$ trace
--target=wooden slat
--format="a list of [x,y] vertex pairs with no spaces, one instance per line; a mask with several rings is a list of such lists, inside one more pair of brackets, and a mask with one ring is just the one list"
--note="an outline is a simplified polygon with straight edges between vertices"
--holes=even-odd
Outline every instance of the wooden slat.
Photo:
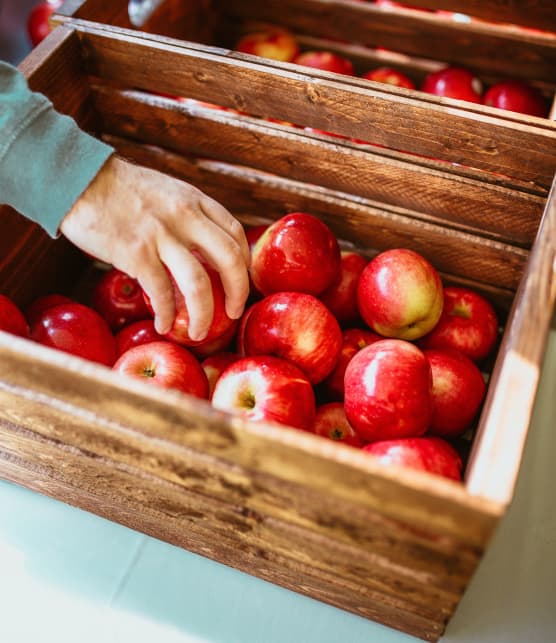
[[[517,288],[528,254],[526,250],[440,225],[435,222],[410,217],[408,211],[386,207],[381,204],[351,197],[347,194],[254,171],[245,168],[206,161],[196,166],[176,155],[171,155],[108,138],[125,155],[141,163],[156,166],[193,182],[234,212],[275,218],[296,209],[312,211],[327,223],[339,238],[352,242],[360,248],[375,251],[396,247],[410,247],[430,258],[438,270],[509,290]],[[269,203],[269,211],[261,209],[261,203]]]
[[128,28],[133,27],[129,21],[128,6],[127,0],[65,0],[62,6],[58,8],[52,18],[54,25],[59,22],[58,17],[66,16],[67,17],[73,16],[77,18],[81,17],[86,19]]
[[[211,503],[203,499],[198,507],[199,500],[192,495],[148,476],[141,476],[141,485],[137,484],[137,470],[114,466],[111,462],[75,449],[63,449],[59,444],[43,441],[41,445],[41,458],[36,457],[36,442],[27,434],[10,431],[0,424],[0,469],[6,478],[94,513],[198,554],[208,557],[287,588],[380,622],[428,641],[437,641],[443,631],[448,614],[453,610],[453,606],[437,611],[433,617],[425,609],[422,614],[403,610],[402,602],[373,589],[373,573],[368,573],[364,583],[350,582],[335,573],[316,569],[314,565],[314,553],[325,548],[333,557],[339,554],[330,542],[309,537],[306,543],[300,542],[302,558],[296,561],[296,543],[280,554],[265,541],[259,543],[253,533],[258,524],[235,508],[213,507],[210,520],[204,520]],[[66,465],[60,468],[56,462],[62,456]],[[232,532],[229,524],[236,524]],[[273,534],[277,523],[272,523]],[[297,539],[306,534],[300,532]]]
[[414,7],[445,10],[465,14],[496,23],[510,23],[537,28],[541,30],[556,31],[556,17],[553,0],[536,0],[532,2],[528,0],[410,0],[405,3]]
[[109,88],[95,92],[95,103],[103,123],[103,131],[118,135],[123,135],[178,151],[187,152],[247,165],[267,171],[428,214],[447,222],[475,227],[502,239],[526,246],[530,244],[537,229],[545,200],[540,197],[437,171],[408,162],[400,162],[381,155],[358,150],[356,145],[331,145],[309,136],[299,136],[297,131],[263,124],[251,119],[239,119],[220,110],[195,108],[134,93],[118,91]]
[[85,74],[81,48],[78,37],[72,30],[64,29],[55,29],[20,63],[19,68],[26,77],[30,88],[35,91],[46,94],[52,102],[55,109],[74,118],[83,129],[95,131],[96,127],[96,122],[89,98],[89,83]]
[[[299,561],[309,556],[305,547],[315,540],[329,540],[332,547],[315,560],[315,567],[351,582],[359,582],[372,571],[372,578],[367,581],[368,592],[382,592],[390,602],[394,603],[396,590],[400,592],[406,610],[440,612],[451,607],[464,588],[477,560],[478,550],[450,537],[438,539],[431,532],[413,529],[410,525],[352,506],[354,517],[346,523],[345,512],[339,513],[329,501],[321,505],[321,496],[296,485],[280,484],[272,476],[235,470],[224,462],[189,451],[162,440],[148,440],[132,432],[106,426],[92,427],[64,411],[28,399],[22,400],[24,412],[16,410],[12,393],[0,388],[0,400],[10,403],[0,420],[4,433],[3,446],[8,450],[11,440],[24,436],[35,443],[37,452],[41,452],[43,444],[59,445],[62,457],[77,450],[93,455],[106,466],[107,471],[122,469],[134,472],[137,478],[152,478],[188,497],[202,528],[209,527],[214,535],[228,539],[227,529],[236,530],[240,540],[249,539],[259,547],[265,547],[282,555],[287,554]],[[80,476],[74,471],[72,475],[77,485]],[[337,557],[329,558],[329,552],[336,549]],[[42,460],[38,458],[29,462],[30,467]],[[156,505],[164,506],[161,498]]]
[[431,96],[421,100],[410,97],[409,93],[387,85],[379,90],[369,89],[370,83],[361,79],[337,80],[337,75],[269,61],[249,56],[153,36],[139,38],[132,32],[75,21],[72,25],[78,29],[87,53],[90,73],[127,85],[152,91],[185,96],[232,107],[254,114],[267,114],[271,117],[365,140],[371,130],[374,142],[392,148],[450,161],[511,176],[545,187],[550,185],[556,166],[554,147],[556,140],[556,125],[549,120],[513,114],[500,118],[492,115],[496,110],[481,106],[459,108],[460,102]]
[[[463,485],[422,472],[381,466],[357,449],[339,448],[337,444],[300,431],[259,423],[250,423],[214,409],[206,402],[168,390],[156,388],[122,376],[104,367],[0,333],[0,350],[5,372],[2,378],[2,388],[55,408],[61,408],[102,431],[103,426],[120,427],[149,439],[166,440],[236,467],[240,480],[257,472],[273,477],[277,480],[331,498],[330,480],[335,480],[333,492],[338,505],[346,504],[337,508],[348,525],[356,515],[352,507],[359,506],[363,512],[377,511],[402,523],[409,521],[415,528],[455,538],[470,546],[482,546],[490,535],[494,517],[498,518],[504,507],[468,495]],[[325,499],[326,508],[332,503]]]
[[[505,502],[510,500],[517,475],[539,379],[548,333],[556,299],[556,179],[538,233],[534,248],[531,253],[508,323],[511,332],[506,334],[500,350],[500,357],[492,377],[471,456],[468,474],[468,486],[472,493],[481,494]],[[510,451],[499,449],[501,440],[514,446]],[[496,476],[490,476],[493,469],[499,472]]]
[[284,26],[294,31],[332,39],[347,40],[374,47],[378,46],[413,55],[429,57],[478,69],[485,69],[514,77],[542,79],[553,82],[556,72],[556,36],[519,31],[507,26],[484,23],[461,23],[427,12],[385,10],[370,3],[323,0],[268,0],[263,3],[253,0],[237,0],[233,2],[221,1],[217,3],[225,22],[227,17],[263,20]]

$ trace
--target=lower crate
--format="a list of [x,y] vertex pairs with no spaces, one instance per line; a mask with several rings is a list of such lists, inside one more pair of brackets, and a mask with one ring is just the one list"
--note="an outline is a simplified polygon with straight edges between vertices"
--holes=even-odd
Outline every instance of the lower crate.
[[[290,210],[308,210],[325,220],[340,239],[369,253],[402,244],[424,253],[450,282],[474,286],[496,303],[505,327],[462,483],[402,468],[385,468],[358,450],[285,427],[251,423],[215,410],[207,402],[126,379],[106,368],[0,333],[0,476],[288,588],[433,642],[441,636],[511,499],[527,433],[556,292],[553,275],[556,252],[556,201],[546,193],[552,130],[519,127],[520,161],[543,180],[532,186],[517,179],[492,177],[498,161],[483,148],[477,166],[459,168],[343,143],[203,107],[192,107],[152,94],[171,91],[209,101],[233,94],[247,104],[262,104],[264,87],[272,87],[273,95],[285,94],[295,81],[308,96],[330,91],[344,100],[378,100],[396,111],[408,106],[396,93],[382,95],[372,90],[342,88],[318,75],[300,78],[203,49],[84,25],[59,27],[22,66],[33,87],[49,95],[57,106],[113,144],[123,156],[190,181],[219,200],[244,222],[274,219]],[[74,278],[86,275],[90,262],[62,239],[53,241],[13,212],[2,211],[0,287],[23,307],[36,295],[72,287]],[[305,107],[312,124],[336,118],[335,105],[292,98],[292,113]],[[491,133],[512,146],[512,126],[497,120]],[[448,109],[446,122],[463,130],[469,116]],[[515,140],[511,149],[499,145],[501,160],[517,168]],[[229,80],[250,71],[250,83],[232,88]],[[212,82],[183,70],[202,67]],[[450,138],[438,112],[439,138]],[[390,181],[392,198],[383,190],[378,177]],[[151,72],[154,59],[163,71],[162,81]],[[350,135],[358,133],[346,117],[342,125]],[[407,124],[391,118],[392,134]],[[472,146],[460,153],[472,160]]]

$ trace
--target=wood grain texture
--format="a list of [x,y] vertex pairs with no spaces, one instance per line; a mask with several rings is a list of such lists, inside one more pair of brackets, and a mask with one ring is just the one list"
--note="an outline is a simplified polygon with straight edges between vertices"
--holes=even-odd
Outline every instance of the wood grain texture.
[[429,257],[439,271],[474,281],[476,285],[493,286],[506,291],[505,296],[517,288],[528,254],[526,250],[481,237],[468,231],[456,230],[432,218],[420,218],[410,211],[390,207],[311,184],[302,183],[237,166],[200,159],[196,161],[176,155],[111,137],[107,139],[125,156],[137,162],[169,172],[196,185],[218,200],[242,219],[247,215],[269,220],[284,215],[289,211],[302,210],[313,212],[324,220],[338,237],[370,255],[382,250],[395,247],[409,247]]
[[439,9],[461,13],[497,23],[509,23],[537,28],[543,30],[556,31],[556,15],[553,0],[423,0],[411,0],[409,4],[415,7],[433,9]]
[[174,150],[247,165],[276,174],[428,214],[451,224],[470,226],[501,239],[525,246],[530,246],[537,229],[545,199],[529,194],[421,166],[416,161],[391,159],[375,147],[340,142],[325,136],[319,138],[294,130],[243,117],[238,118],[225,112],[162,100],[138,93],[99,88],[95,93],[95,105],[102,120],[102,131],[162,146]]
[[[300,544],[303,551],[299,552],[294,542],[282,555],[266,542],[258,543],[248,519],[243,518],[240,510],[215,506],[212,517],[207,510],[211,503],[203,499],[199,508],[193,495],[152,478],[143,477],[142,485],[137,487],[137,471],[117,467],[111,468],[109,463],[77,450],[65,451],[58,445],[44,441],[40,442],[42,456],[41,461],[29,460],[38,443],[26,434],[17,434],[0,423],[0,469],[5,477],[47,495],[64,498],[66,502],[193,552],[219,561],[268,581],[385,624],[429,641],[436,641],[442,633],[454,601],[447,607],[437,607],[431,620],[430,610],[403,609],[408,602],[391,596],[373,581],[374,566],[363,583],[347,580],[337,574],[314,568],[314,553],[307,548],[323,548],[336,559],[338,551],[329,540],[321,541],[303,532],[297,535],[308,539]],[[56,459],[63,457],[66,465],[62,470],[56,466]],[[270,525],[275,534],[276,521]],[[230,530],[230,522],[238,526]]]
[[[521,456],[521,448],[525,441],[527,433],[523,423],[524,418],[530,418],[543,360],[547,338],[556,299],[556,184],[555,180],[536,239],[508,322],[511,332],[506,334],[485,404],[486,410],[482,417],[475,440],[468,476],[469,487],[472,492],[479,491],[506,503],[515,482]],[[517,446],[513,453],[500,452],[499,445],[501,440],[509,441]],[[489,477],[493,467],[501,473],[494,478]],[[506,392],[502,397],[501,390]]]
[[89,98],[89,81],[83,72],[84,66],[81,47],[77,35],[70,29],[54,29],[18,66],[27,79],[29,86],[32,90],[46,94],[52,102],[55,109],[74,118],[81,127],[87,130],[96,131],[96,122]]
[[556,35],[519,31],[510,26],[480,22],[468,23],[455,22],[445,17],[426,12],[386,10],[371,3],[358,3],[339,0],[268,0],[263,3],[253,0],[237,0],[231,2],[217,1],[224,25],[229,18],[259,20],[281,25],[295,32],[389,49],[402,53],[441,60],[447,63],[459,64],[478,70],[485,69],[507,76],[545,80],[553,83],[556,75]]
[[257,114],[337,133],[367,141],[371,130],[373,143],[519,178],[545,188],[549,188],[556,166],[554,147],[556,140],[556,124],[550,120],[511,114],[503,117],[495,116],[499,111],[484,106],[462,107],[460,102],[421,94],[418,99],[399,89],[386,85],[376,90],[365,80],[340,78],[334,74],[277,63],[254,57],[153,36],[138,37],[133,32],[76,21],[71,24],[79,33],[87,55],[89,70],[92,74],[129,86],[156,92],[185,96]]

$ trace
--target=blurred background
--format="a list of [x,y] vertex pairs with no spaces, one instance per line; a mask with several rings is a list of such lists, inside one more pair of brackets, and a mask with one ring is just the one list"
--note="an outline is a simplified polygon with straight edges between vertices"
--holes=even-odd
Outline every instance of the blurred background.
[[27,27],[27,20],[34,7],[45,3],[37,0],[0,0],[0,59],[7,61],[13,64],[18,64],[27,54],[31,50],[32,46]]

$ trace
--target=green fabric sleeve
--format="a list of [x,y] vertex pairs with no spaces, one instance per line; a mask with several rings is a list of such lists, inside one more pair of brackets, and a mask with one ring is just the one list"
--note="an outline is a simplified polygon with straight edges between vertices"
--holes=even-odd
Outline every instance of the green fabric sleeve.
[[82,131],[72,119],[55,111],[50,101],[44,95],[30,91],[24,77],[17,69],[7,63],[0,61],[0,202],[11,206],[23,215],[43,227],[51,237],[57,236],[60,222],[112,153],[114,149]]

